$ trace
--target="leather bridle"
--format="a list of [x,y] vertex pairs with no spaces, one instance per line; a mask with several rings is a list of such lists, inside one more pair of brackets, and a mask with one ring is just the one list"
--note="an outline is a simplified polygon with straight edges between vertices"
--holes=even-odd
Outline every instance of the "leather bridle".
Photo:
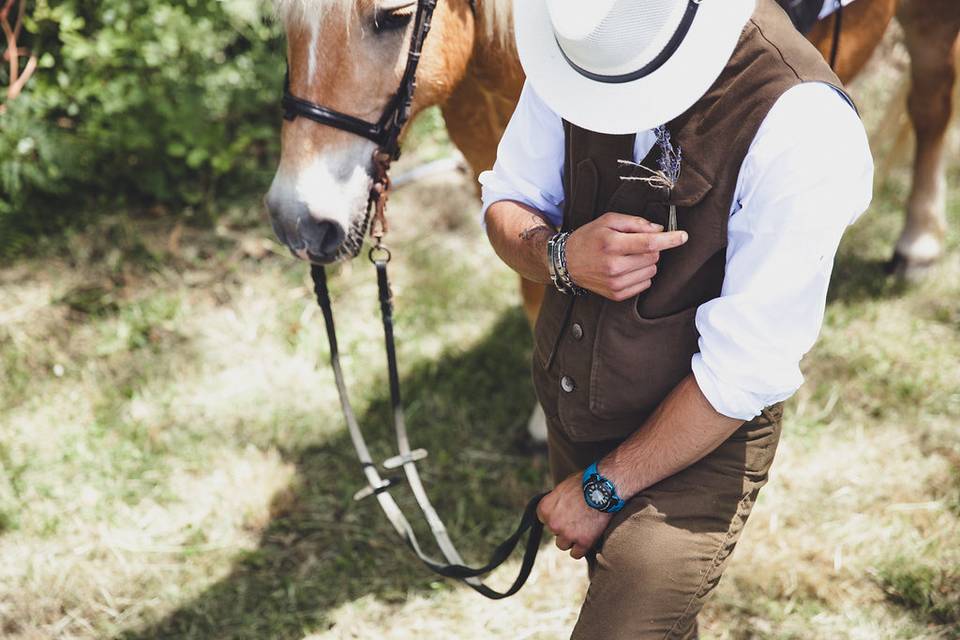
[[[537,507],[543,495],[537,495],[529,501],[517,530],[494,550],[488,563],[481,567],[468,568],[453,544],[446,528],[426,494],[416,463],[428,455],[424,449],[411,449],[407,433],[400,388],[393,323],[393,305],[387,267],[392,255],[382,241],[387,230],[385,213],[390,184],[388,173],[392,161],[400,156],[399,137],[410,116],[416,85],[416,72],[438,0],[419,0],[405,70],[398,89],[375,124],[295,96],[291,93],[288,72],[282,102],[285,120],[291,121],[303,117],[320,124],[367,138],[377,144],[374,159],[375,173],[367,207],[366,227],[372,208],[375,213],[370,231],[375,241],[369,255],[377,271],[379,297],[385,340],[393,420],[399,455],[382,462],[387,471],[401,468],[446,562],[436,560],[424,552],[410,524],[389,492],[399,480],[392,478],[383,479],[372,458],[351,405],[341,366],[332,307],[325,268],[317,263],[310,268],[318,303],[323,313],[329,343],[331,364],[349,434],[368,484],[354,496],[356,501],[374,495],[388,519],[400,536],[426,566],[441,576],[461,580],[479,593],[491,599],[501,599],[514,594],[524,585],[533,567],[544,528],[537,516]],[[507,560],[528,531],[527,543],[518,576],[507,590],[500,592],[486,585],[479,578],[491,572]]]

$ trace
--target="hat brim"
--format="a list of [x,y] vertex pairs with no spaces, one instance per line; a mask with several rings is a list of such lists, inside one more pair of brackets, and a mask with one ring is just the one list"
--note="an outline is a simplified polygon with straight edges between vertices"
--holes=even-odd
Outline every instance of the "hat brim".
[[514,0],[515,37],[520,60],[529,81],[540,98],[561,117],[580,127],[600,133],[613,134],[635,133],[664,124],[682,114],[706,93],[728,63],[746,24],[755,10],[756,0],[705,0],[700,6],[686,37],[668,61],[651,74],[631,82],[607,83],[590,79],[573,68],[564,57],[555,36],[545,0]]

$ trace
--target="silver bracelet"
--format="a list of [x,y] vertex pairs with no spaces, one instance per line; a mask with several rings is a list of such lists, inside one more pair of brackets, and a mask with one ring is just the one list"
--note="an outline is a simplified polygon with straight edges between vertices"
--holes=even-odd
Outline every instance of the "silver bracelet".
[[578,296],[586,293],[586,290],[576,285],[569,273],[566,258],[566,244],[571,234],[566,232],[560,239],[558,250],[559,263],[560,268],[559,273],[562,282],[572,295]]
[[558,262],[557,257],[557,248],[558,240],[562,234],[558,233],[553,236],[548,240],[547,247],[547,260],[550,278],[556,288],[563,293],[567,292],[563,287],[559,278],[557,267]]
[[562,232],[553,236],[548,242],[548,263],[551,279],[555,287],[564,294],[579,295],[586,293],[586,291],[574,283],[568,271],[566,259],[566,242],[570,235],[570,232]]

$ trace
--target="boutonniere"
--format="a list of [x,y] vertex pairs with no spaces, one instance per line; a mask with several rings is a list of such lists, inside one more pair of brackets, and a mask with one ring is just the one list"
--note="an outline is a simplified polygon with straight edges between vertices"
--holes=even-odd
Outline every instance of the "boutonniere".
[[[621,176],[622,180],[643,182],[655,188],[666,190],[668,203],[671,199],[672,191],[676,186],[681,173],[682,163],[682,151],[681,147],[672,143],[671,135],[666,126],[660,125],[655,131],[657,142],[661,152],[658,161],[658,169],[652,169],[641,164],[626,160],[620,160],[619,164],[642,169],[651,175],[644,176]],[[677,231],[677,213],[675,204],[669,203],[669,212],[668,231]]]

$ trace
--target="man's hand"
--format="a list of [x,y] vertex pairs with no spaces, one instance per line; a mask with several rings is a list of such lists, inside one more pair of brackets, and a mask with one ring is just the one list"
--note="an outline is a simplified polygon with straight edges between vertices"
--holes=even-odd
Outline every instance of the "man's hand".
[[538,507],[538,517],[556,537],[556,546],[563,551],[570,550],[570,555],[575,559],[581,559],[594,545],[606,528],[613,515],[592,509],[584,501],[582,486],[582,474],[573,474],[560,483],[554,490],[543,498]]
[[689,239],[685,231],[663,232],[663,227],[639,217],[610,212],[576,230],[567,240],[566,255],[568,271],[575,284],[604,297],[618,302],[631,298],[650,287],[657,268],[660,252],[683,244]]

